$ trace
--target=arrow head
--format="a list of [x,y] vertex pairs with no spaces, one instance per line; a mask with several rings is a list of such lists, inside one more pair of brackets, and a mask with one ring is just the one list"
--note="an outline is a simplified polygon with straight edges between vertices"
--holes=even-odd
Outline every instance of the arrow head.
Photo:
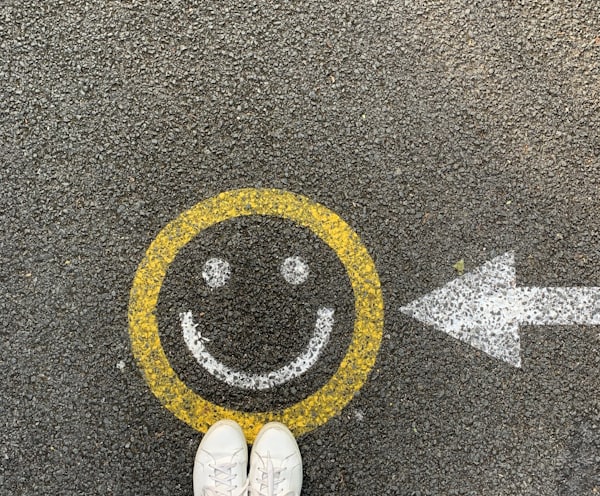
[[521,367],[520,350],[520,340],[518,332],[518,320],[513,296],[516,283],[516,275],[513,252],[509,252],[488,262],[471,272],[420,298],[401,308],[402,312],[426,324],[434,327],[494,357],[517,367]]

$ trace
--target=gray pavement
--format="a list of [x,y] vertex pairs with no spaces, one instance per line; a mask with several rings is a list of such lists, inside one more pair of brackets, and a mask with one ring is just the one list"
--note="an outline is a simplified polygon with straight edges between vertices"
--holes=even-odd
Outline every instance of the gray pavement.
[[[377,361],[365,385],[340,414],[298,439],[305,463],[304,495],[594,496],[600,493],[600,328],[596,326],[525,326],[521,328],[522,369],[516,368],[403,314],[399,308],[456,278],[455,263],[464,259],[466,273],[505,252],[514,251],[518,285],[600,287],[600,3],[535,1],[429,2],[408,0],[264,2],[4,0],[0,4],[0,302],[0,495],[190,495],[192,458],[202,435],[164,408],[148,386],[132,352],[127,321],[133,277],[151,242],[167,223],[202,200],[235,188],[278,188],[306,196],[336,213],[356,231],[375,263],[383,292],[386,320]],[[260,217],[228,221],[205,231],[182,250],[169,269],[156,311],[166,356],[187,386],[218,405],[247,411],[280,410],[317,391],[335,371],[346,352],[352,331],[352,292],[342,266],[331,250],[310,232],[284,219]],[[304,375],[272,390],[244,392],[211,376],[195,361],[179,334],[177,313],[190,309],[206,320],[212,353],[235,368],[259,372],[290,362],[310,340],[315,305],[335,305],[336,321],[322,359]],[[233,269],[226,295],[204,288],[201,268],[207,256],[227,259]],[[311,267],[309,284],[294,292],[277,274],[283,257],[302,255]]]

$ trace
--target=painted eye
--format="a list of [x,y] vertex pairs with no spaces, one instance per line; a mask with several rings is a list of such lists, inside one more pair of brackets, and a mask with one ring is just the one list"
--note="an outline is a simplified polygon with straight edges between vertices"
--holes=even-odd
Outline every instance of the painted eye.
[[210,258],[205,263],[202,271],[202,275],[207,285],[213,289],[224,286],[227,282],[231,273],[230,264],[225,260],[218,258]]
[[289,284],[298,285],[306,281],[309,274],[309,268],[306,262],[299,257],[296,256],[292,257],[288,257],[282,262],[280,270],[283,277]]

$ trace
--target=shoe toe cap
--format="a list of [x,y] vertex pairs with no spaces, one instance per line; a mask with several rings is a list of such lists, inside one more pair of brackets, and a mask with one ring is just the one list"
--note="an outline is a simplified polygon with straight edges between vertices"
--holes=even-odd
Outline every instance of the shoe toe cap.
[[221,421],[212,426],[207,432],[201,442],[196,455],[196,460],[198,461],[207,457],[216,459],[234,455],[233,458],[247,458],[247,447],[244,435],[240,427],[236,423],[229,421]]

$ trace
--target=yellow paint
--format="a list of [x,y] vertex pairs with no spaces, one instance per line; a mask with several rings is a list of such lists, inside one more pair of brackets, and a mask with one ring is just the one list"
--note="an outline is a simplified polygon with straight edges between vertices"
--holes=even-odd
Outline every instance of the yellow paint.
[[[242,189],[225,192],[197,204],[164,227],[151,244],[137,270],[131,291],[129,306],[129,330],[133,353],[152,391],[166,408],[183,421],[200,432],[205,432],[213,423],[224,418],[235,420],[241,425],[251,444],[261,427],[266,422],[277,420],[286,424],[297,437],[323,424],[342,410],[365,382],[374,363],[381,343],[384,307],[378,275],[374,264],[358,235],[336,214],[325,207],[302,196],[276,189]],[[321,389],[295,404],[280,411],[260,412],[245,412],[222,407],[206,400],[185,385],[172,368],[160,343],[156,310],[160,290],[168,268],[180,250],[204,229],[220,222],[247,215],[275,216],[291,220],[315,233],[335,252],[347,270],[355,298],[355,324],[350,346],[337,371]]]

